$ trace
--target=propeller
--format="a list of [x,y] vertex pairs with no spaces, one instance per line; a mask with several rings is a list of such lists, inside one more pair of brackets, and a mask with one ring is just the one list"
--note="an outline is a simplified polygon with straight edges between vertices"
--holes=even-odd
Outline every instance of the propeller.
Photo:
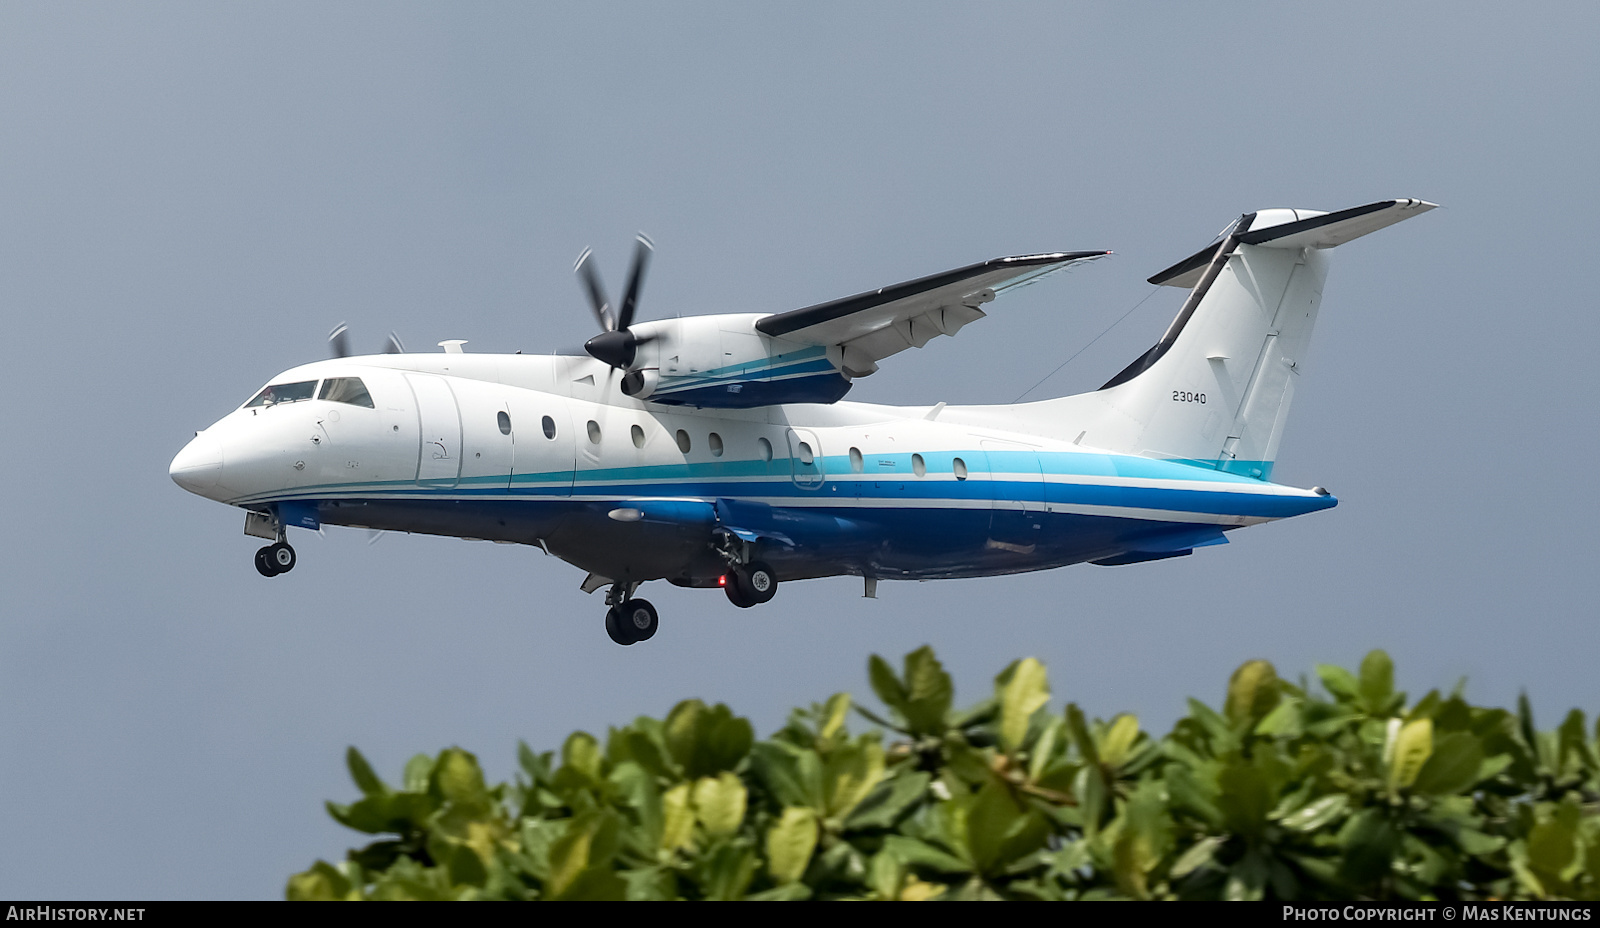
[[[347,324],[341,323],[330,332],[328,339],[330,356],[335,359],[349,357],[351,353],[349,345],[348,330]],[[404,347],[397,334],[391,331],[386,339],[383,349],[384,354],[398,354],[405,353]]]
[[574,270],[584,288],[602,332],[587,341],[583,347],[589,355],[615,369],[627,369],[634,362],[638,348],[652,340],[649,336],[641,337],[629,331],[636,312],[640,290],[654,245],[646,235],[638,233],[632,264],[621,304],[614,312],[593,263],[593,249],[585,249],[576,262]]

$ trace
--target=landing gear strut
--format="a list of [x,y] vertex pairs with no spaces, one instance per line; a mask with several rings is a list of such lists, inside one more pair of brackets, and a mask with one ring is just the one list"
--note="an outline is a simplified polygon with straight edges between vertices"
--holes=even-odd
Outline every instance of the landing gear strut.
[[659,623],[658,613],[651,603],[644,599],[630,598],[636,584],[615,584],[607,595],[608,609],[605,620],[605,627],[608,634],[615,643],[626,646],[650,639],[656,633]]

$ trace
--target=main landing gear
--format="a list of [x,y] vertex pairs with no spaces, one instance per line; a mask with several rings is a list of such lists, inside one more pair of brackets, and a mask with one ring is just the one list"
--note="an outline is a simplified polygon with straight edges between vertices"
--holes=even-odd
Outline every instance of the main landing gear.
[[775,596],[778,580],[770,566],[760,561],[754,561],[745,565],[731,568],[723,577],[721,583],[730,602],[741,608],[748,608],[768,602]]
[[273,544],[262,547],[256,553],[254,559],[256,568],[264,577],[271,577],[291,571],[297,563],[295,551],[289,544],[281,540]]

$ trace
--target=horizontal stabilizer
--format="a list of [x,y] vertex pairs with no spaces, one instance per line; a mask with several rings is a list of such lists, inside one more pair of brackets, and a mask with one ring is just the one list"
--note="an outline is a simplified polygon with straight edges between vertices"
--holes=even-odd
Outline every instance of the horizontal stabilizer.
[[[1278,209],[1262,210],[1244,217],[1234,233],[1240,243],[1286,249],[1313,248],[1332,248],[1388,226],[1436,208],[1437,204],[1415,199],[1395,199],[1328,213],[1306,210]],[[1216,252],[1217,246],[1214,242],[1187,258],[1149,278],[1148,283],[1190,289],[1197,283]]]

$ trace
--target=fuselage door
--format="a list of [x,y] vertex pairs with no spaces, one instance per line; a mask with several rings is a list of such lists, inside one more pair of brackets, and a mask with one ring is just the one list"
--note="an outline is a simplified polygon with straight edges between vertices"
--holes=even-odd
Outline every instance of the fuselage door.
[[416,399],[420,432],[417,481],[420,485],[434,487],[454,487],[459,480],[461,464],[461,422],[455,398],[447,381],[440,377],[424,374],[406,373],[406,378]]
[[821,445],[815,434],[809,430],[791,428],[786,430],[793,482],[802,489],[813,490],[820,488],[825,480]]

